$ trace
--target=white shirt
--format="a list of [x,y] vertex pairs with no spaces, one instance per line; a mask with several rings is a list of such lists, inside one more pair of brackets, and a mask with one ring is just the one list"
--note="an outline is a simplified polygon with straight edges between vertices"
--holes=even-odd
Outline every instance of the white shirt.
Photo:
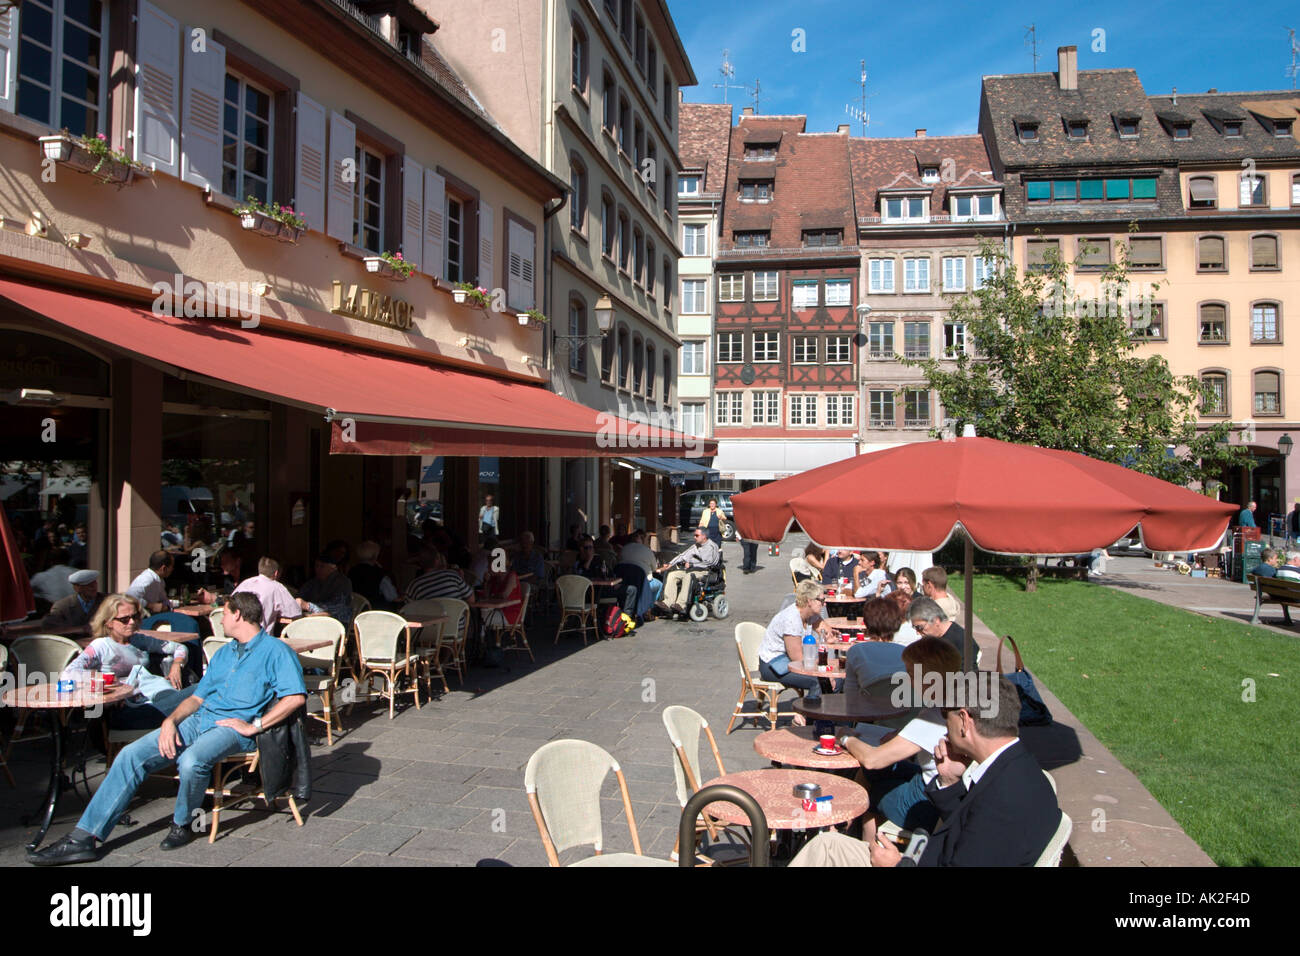
[[902,646],[906,646],[919,640],[920,636],[915,630],[910,622],[905,620],[893,637],[893,642]]
[[912,759],[921,767],[923,782],[927,784],[938,774],[933,754],[937,744],[947,733],[946,723],[940,711],[935,708],[925,708],[918,716],[907,723],[899,732],[899,736],[921,749]]
[[146,568],[132,581],[126,592],[127,596],[134,597],[146,606],[150,604],[168,604],[165,582],[152,568]]
[[1018,738],[1015,738],[992,753],[985,761],[972,763],[964,777],[968,789],[974,786],[998,757],[1006,750],[1018,742]]
[[808,632],[809,628],[803,620],[798,605],[792,604],[776,614],[769,624],[759,651],[759,661],[770,663],[775,658],[787,653],[784,639],[785,635],[797,635],[801,637]]
[[[855,597],[860,598],[868,597],[873,598],[877,596],[877,587],[881,581],[887,581],[887,574],[879,568],[875,568],[864,577],[862,586],[855,593]],[[882,594],[888,594],[893,586],[889,586]]]

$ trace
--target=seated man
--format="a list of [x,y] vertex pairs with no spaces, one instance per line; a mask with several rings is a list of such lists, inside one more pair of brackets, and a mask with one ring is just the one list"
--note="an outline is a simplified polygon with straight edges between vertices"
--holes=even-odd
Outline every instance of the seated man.
[[821,579],[824,584],[834,586],[844,577],[852,581],[858,565],[858,557],[852,552],[846,549],[841,549],[826,560],[821,572]]
[[882,559],[878,552],[866,551],[860,557],[859,563],[854,572],[853,579],[855,589],[854,596],[858,598],[874,598],[887,596],[893,588],[886,573],[881,567]]
[[44,619],[43,626],[50,628],[59,628],[89,625],[91,619],[105,597],[98,587],[100,573],[96,570],[80,570],[69,575],[68,580],[73,589],[74,593],[56,601]]
[[274,558],[263,556],[258,561],[258,574],[239,583],[232,593],[251,593],[257,596],[263,609],[263,617],[261,623],[263,629],[270,631],[281,618],[295,619],[302,616],[304,610],[284,585],[279,582],[280,566]]
[[942,608],[949,619],[956,620],[963,615],[962,603],[947,591],[948,575],[942,567],[933,566],[922,572],[922,594],[934,601]]
[[571,572],[593,580],[606,580],[610,578],[612,573],[604,556],[597,551],[596,542],[588,536],[580,546],[577,560]]
[[316,557],[315,576],[303,584],[299,591],[298,603],[304,613],[319,613],[323,611],[338,620],[346,627],[351,624],[353,614],[352,605],[352,588],[350,579],[339,570],[339,558],[327,551]]
[[289,718],[306,700],[301,666],[293,649],[261,629],[262,607],[254,594],[234,593],[225,606],[223,625],[226,635],[233,639],[214,654],[205,674],[190,696],[164,720],[161,728],[133,742],[121,751],[72,832],[53,845],[27,855],[34,865],[56,865],[97,860],[96,840],[105,841],[146,775],[176,764],[181,779],[170,831],[160,847],[167,851],[187,844],[196,834],[191,828],[195,811],[201,809],[214,764],[223,757],[255,750],[255,735]]
[[1275,577],[1281,580],[1300,580],[1300,551],[1289,551],[1286,555],[1286,563],[1278,567]]
[[512,568],[517,576],[532,575],[530,582],[534,589],[544,586],[546,582],[546,574],[545,559],[542,551],[535,546],[535,537],[531,531],[525,531],[520,535],[518,549],[513,557]]
[[[639,617],[644,617],[659,599],[664,583],[654,576],[657,558],[645,542],[645,529],[637,529],[623,546],[618,555],[619,565],[627,564],[640,568],[644,576],[644,582],[638,591],[638,599],[634,614]],[[614,572],[618,574],[617,564]]]
[[[1016,686],[1002,676],[998,681],[996,707],[984,712],[977,706],[943,708],[947,734],[935,748],[937,775],[924,790],[944,821],[930,838],[919,860],[903,859],[895,844],[877,836],[874,822],[868,821],[861,841],[833,832],[817,836],[793,860],[790,866],[1033,866],[1053,837],[1062,818],[1054,791],[1037,762],[1018,740],[1018,723],[1021,706]],[[960,754],[974,761],[968,766],[955,758]]]
[[702,579],[708,570],[719,562],[721,553],[717,545],[709,539],[705,529],[697,527],[694,532],[694,544],[669,562],[658,567],[658,571],[666,571],[680,564],[684,570],[670,570],[665,579],[663,599],[654,605],[655,609],[664,614],[674,613],[686,614],[685,602],[688,598],[691,581]]
[[943,638],[953,645],[960,653],[964,653],[966,635],[963,627],[949,619],[940,605],[928,598],[917,598],[911,604],[908,611],[913,628],[918,635]]
[[1260,552],[1260,564],[1251,569],[1249,573],[1261,577],[1274,577],[1282,563],[1282,554],[1274,548],[1263,548]]
[[166,551],[160,550],[150,555],[149,564],[129,585],[126,594],[137,599],[149,613],[159,613],[171,609],[166,590],[166,580],[174,571],[174,557]]

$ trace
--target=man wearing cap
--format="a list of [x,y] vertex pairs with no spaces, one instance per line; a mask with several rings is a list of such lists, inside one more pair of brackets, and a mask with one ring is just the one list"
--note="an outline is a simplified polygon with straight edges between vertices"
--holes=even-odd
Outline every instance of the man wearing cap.
[[319,555],[316,560],[314,578],[304,583],[300,590],[298,603],[305,613],[328,613],[346,626],[350,625],[352,618],[352,588],[350,579],[339,571],[336,558],[328,551]]
[[68,581],[73,589],[74,593],[56,601],[43,621],[43,626],[51,628],[75,627],[88,625],[91,618],[105,597],[98,587],[100,572],[96,570],[81,570],[68,575]]

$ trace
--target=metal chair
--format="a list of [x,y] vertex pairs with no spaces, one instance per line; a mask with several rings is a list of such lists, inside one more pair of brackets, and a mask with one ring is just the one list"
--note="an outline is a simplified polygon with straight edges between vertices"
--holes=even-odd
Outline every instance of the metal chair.
[[[740,666],[741,686],[739,698],[726,732],[731,732],[737,720],[766,718],[772,730],[776,728],[778,717],[779,698],[782,692],[791,689],[777,682],[764,681],[759,676],[759,649],[765,634],[765,629],[762,625],[751,622],[742,622],[735,626],[735,636]],[[746,712],[745,705],[751,698],[760,704],[760,710],[756,712]]]
[[[337,718],[337,712],[333,706],[333,692],[337,683],[340,649],[345,636],[344,626],[335,618],[323,616],[297,618],[286,626],[282,638],[303,637],[331,640],[330,646],[298,653],[299,659],[313,669],[325,670],[325,674],[311,674],[304,672],[304,681],[308,695],[318,695],[322,703],[323,716],[309,712],[305,716],[315,719],[322,719],[326,725],[327,745],[332,745],[332,735]],[[337,729],[342,733],[341,722]]]
[[[81,647],[74,641],[62,636],[38,634],[19,637],[10,644],[9,651],[15,663],[15,671],[29,684],[29,675],[39,673],[51,684],[56,683],[61,673],[81,652]],[[15,728],[2,756],[7,758],[14,742],[20,738],[30,711],[26,709],[20,709],[17,714]],[[50,719],[66,720],[70,712],[62,709]]]
[[[555,638],[555,644],[562,634],[576,631],[582,634],[584,646],[587,642],[586,634],[589,629],[596,636],[596,606],[594,600],[594,586],[590,580],[579,575],[567,574],[558,577],[556,581],[557,596],[560,604],[560,619]],[[571,618],[578,618],[578,627],[565,628],[564,624]]]
[[[394,716],[395,697],[399,692],[414,693],[417,711],[420,707],[418,669],[419,657],[410,653],[405,620],[395,613],[383,611],[370,611],[360,614],[355,620],[362,682],[366,682],[373,676],[381,676],[385,682],[381,696],[388,698],[390,721]],[[398,690],[398,683],[401,676],[410,679],[412,687],[406,691]],[[398,646],[405,639],[405,650]]]

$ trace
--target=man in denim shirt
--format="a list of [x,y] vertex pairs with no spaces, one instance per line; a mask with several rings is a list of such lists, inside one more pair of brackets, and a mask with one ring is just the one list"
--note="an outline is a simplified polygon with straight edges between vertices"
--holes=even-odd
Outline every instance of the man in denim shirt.
[[262,608],[255,594],[233,593],[225,606],[223,629],[233,640],[217,652],[193,694],[165,719],[161,728],[133,742],[121,751],[72,833],[50,847],[28,854],[28,861],[39,866],[93,861],[98,857],[94,841],[104,841],[126,809],[144,777],[176,763],[181,780],[172,825],[160,848],[170,851],[187,843],[195,836],[191,826],[195,811],[201,808],[214,764],[223,757],[253,751],[257,734],[289,718],[306,700],[301,665],[291,647],[261,629]]

